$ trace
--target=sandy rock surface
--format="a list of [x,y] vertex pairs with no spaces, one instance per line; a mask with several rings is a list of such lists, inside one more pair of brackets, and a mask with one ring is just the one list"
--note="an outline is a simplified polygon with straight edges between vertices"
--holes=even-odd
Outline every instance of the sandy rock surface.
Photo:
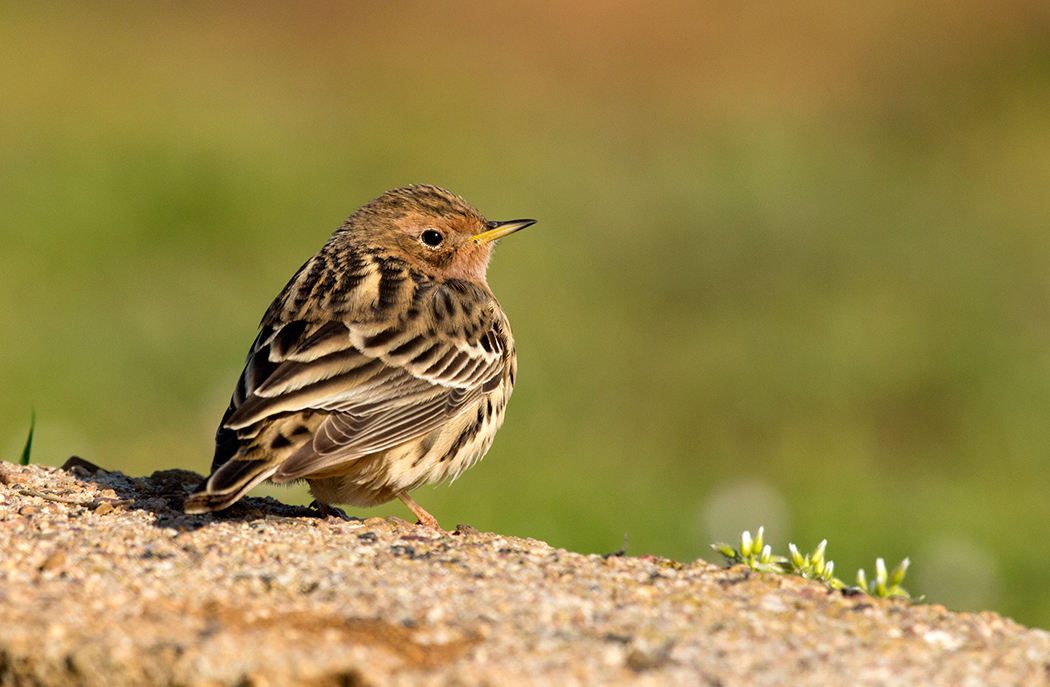
[[333,685],[786,685],[1050,685],[1050,633],[1026,628],[994,614],[951,613],[939,606],[847,596],[801,579],[650,557],[584,556],[538,542],[460,528],[452,534],[432,531],[394,519],[320,520],[307,509],[251,498],[220,515],[186,516],[180,510],[182,498],[201,476],[183,471],[164,471],[142,479],[76,466],[63,469],[0,463],[0,685]]

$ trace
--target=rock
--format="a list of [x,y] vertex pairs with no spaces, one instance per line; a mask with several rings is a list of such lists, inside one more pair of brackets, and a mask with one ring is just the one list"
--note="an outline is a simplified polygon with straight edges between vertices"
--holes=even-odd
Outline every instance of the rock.
[[580,555],[541,542],[486,533],[462,525],[453,533],[434,532],[396,519],[318,519],[311,510],[253,498],[222,513],[188,517],[177,508],[199,475],[168,470],[137,479],[78,463],[69,469],[4,464],[0,471],[0,685],[484,685],[569,684],[800,685],[1046,685],[1050,660],[1050,635],[989,613],[951,613],[943,607],[844,595],[803,579],[648,557]]

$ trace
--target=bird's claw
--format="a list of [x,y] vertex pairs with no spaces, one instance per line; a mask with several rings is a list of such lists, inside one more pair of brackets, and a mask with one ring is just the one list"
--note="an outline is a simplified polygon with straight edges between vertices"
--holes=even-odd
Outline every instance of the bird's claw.
[[309,507],[316,509],[320,518],[325,519],[332,516],[340,518],[346,521],[350,521],[353,519],[345,513],[342,509],[314,500]]

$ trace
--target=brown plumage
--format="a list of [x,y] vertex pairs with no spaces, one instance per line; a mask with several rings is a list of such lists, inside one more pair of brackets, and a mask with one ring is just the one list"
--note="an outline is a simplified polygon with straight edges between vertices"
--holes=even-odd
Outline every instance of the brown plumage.
[[510,324],[484,278],[494,240],[532,224],[533,220],[490,222],[458,196],[437,187],[418,185],[389,191],[355,212],[316,255],[304,264],[267,310],[230,404],[218,428],[211,475],[185,500],[186,513],[199,513],[227,508],[264,479],[279,483],[305,479],[323,512],[334,502],[366,507],[400,498],[425,525],[437,527],[436,520],[407,495],[421,484],[455,478],[483,457],[502,421],[517,369]]

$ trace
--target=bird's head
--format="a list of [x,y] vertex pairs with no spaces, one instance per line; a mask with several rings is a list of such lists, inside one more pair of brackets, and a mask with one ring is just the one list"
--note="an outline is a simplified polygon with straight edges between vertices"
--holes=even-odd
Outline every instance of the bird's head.
[[446,190],[431,185],[414,185],[389,191],[373,200],[349,218],[341,231],[352,233],[354,237],[386,249],[396,256],[406,260],[425,273],[440,279],[462,279],[483,283],[492,248],[496,240],[533,224],[536,220],[526,219],[497,222],[488,221],[472,206],[460,197]]

